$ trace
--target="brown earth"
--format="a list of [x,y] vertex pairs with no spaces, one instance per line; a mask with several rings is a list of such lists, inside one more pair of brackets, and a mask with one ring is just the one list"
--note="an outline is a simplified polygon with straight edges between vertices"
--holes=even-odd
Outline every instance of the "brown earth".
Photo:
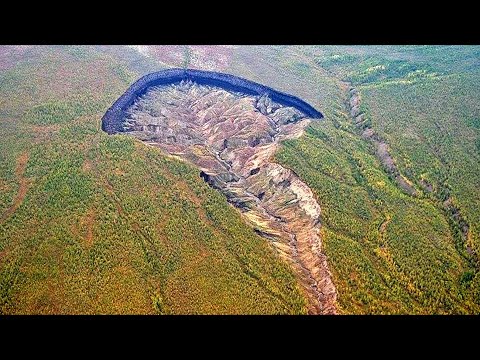
[[309,301],[309,312],[316,314],[336,314],[336,292],[322,247],[320,215],[321,209],[309,187],[299,179],[295,173],[271,161],[280,141],[300,136],[311,120],[293,108],[283,107],[266,97],[247,96],[189,82],[179,84],[153,88],[130,108],[124,123],[125,131],[151,145],[161,148],[169,154],[182,158],[198,166],[200,175],[213,187],[224,193],[231,204],[238,208],[246,221],[262,236],[270,240],[281,256],[292,265]]

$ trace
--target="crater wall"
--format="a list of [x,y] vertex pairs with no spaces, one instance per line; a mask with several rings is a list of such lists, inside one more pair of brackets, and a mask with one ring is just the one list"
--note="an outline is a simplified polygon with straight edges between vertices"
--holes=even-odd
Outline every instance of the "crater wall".
[[131,85],[127,90],[108,110],[102,118],[102,130],[110,134],[123,131],[122,124],[125,117],[125,112],[135,101],[139,97],[145,93],[150,87],[162,85],[174,84],[190,80],[200,84],[218,87],[230,91],[259,96],[265,95],[274,101],[282,105],[295,108],[303,113],[309,118],[318,119],[323,117],[322,113],[317,110],[307,103],[299,98],[273,89],[258,83],[229,74],[220,73],[200,70],[175,68],[152,73],[144,76]]

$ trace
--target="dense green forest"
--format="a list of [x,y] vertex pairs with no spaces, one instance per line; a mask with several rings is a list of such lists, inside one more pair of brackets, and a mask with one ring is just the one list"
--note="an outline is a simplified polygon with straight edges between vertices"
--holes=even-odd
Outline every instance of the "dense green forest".
[[[479,67],[479,47],[318,47],[304,52],[315,65],[304,67],[306,72],[328,71],[331,76],[339,80],[345,89],[345,95],[337,99],[337,109],[325,108],[326,121],[313,124],[301,140],[287,141],[277,157],[278,161],[293,169],[315,190],[323,209],[324,234],[327,254],[334,272],[341,308],[348,313],[417,313],[421,314],[444,313],[480,313],[480,281],[477,251],[479,245],[480,165],[478,148],[479,130],[476,124],[480,114],[480,105],[478,101]],[[366,117],[366,121],[387,144],[398,168],[415,189],[415,195],[411,196],[402,191],[383,168],[371,143],[361,136],[362,130],[355,126],[347,105],[349,85],[358,90],[362,101],[360,110]],[[459,211],[464,223],[459,223],[451,207],[445,208],[447,199]],[[461,225],[469,227],[467,233],[462,237]]]
[[[133,48],[114,46],[50,46],[24,48],[19,61],[10,64],[0,51],[0,290],[0,313],[306,313],[306,303],[288,265],[278,258],[266,240],[253,233],[223,196],[202,182],[194,166],[162,155],[160,151],[123,135],[108,136],[100,130],[100,118],[116,98],[139,76],[166,67],[195,67],[232,73],[299,97],[323,112],[326,118],[312,123],[301,138],[284,142],[274,160],[295,171],[313,190],[322,209],[322,239],[338,295],[338,312],[352,314],[480,314],[480,281],[478,255],[480,244],[480,76],[480,46],[316,46],[160,47],[148,57]],[[415,191],[413,195],[405,192],[381,163],[373,141],[363,134],[369,128],[384,142],[401,175]],[[366,121],[356,126],[349,107],[350,87],[357,90],[361,100],[360,110]]]

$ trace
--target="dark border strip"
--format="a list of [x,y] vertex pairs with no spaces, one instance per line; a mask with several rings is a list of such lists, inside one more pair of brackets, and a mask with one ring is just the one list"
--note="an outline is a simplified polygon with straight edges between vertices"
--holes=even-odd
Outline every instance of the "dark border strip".
[[125,117],[125,112],[128,107],[132,105],[137,98],[146,93],[149,88],[155,86],[179,83],[183,80],[191,80],[197,83],[207,85],[219,87],[229,91],[233,91],[251,95],[260,96],[266,94],[274,101],[282,105],[296,108],[310,118],[319,119],[324,118],[321,113],[304,101],[294,96],[278,91],[266,86],[233,75],[208,71],[188,69],[180,69],[176,68],[155,72],[144,76],[131,85],[127,90],[107,111],[102,119],[102,130],[110,134],[112,134],[123,131],[122,124]]

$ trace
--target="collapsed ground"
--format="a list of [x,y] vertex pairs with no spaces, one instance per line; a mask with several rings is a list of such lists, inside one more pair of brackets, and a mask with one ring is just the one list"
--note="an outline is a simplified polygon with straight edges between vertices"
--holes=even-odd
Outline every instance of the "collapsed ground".
[[230,202],[240,209],[244,218],[254,227],[255,231],[272,242],[283,258],[292,265],[309,300],[309,313],[335,314],[336,293],[322,248],[319,232],[321,224],[320,207],[311,191],[294,173],[271,160],[278,147],[279,141],[302,136],[304,128],[312,121],[297,109],[283,106],[274,102],[267,96],[248,96],[209,86],[199,85],[189,80],[177,84],[152,88],[128,109],[123,124],[124,131],[152,145],[160,147],[168,153],[187,160],[200,168],[202,177],[212,186],[225,194]]
[[0,314],[303,314],[307,312],[305,300],[290,269],[242,219],[221,195],[204,183],[193,166],[161,155],[159,150],[145,146],[133,138],[109,136],[100,130],[100,119],[108,108],[138,76],[120,60],[89,47],[29,47],[19,63],[0,73],[0,135]]
[[[265,240],[253,232],[223,196],[200,180],[198,168],[162,155],[161,151],[126,136],[109,136],[101,131],[100,120],[107,110],[138,77],[171,67],[199,68],[234,74],[298,96],[324,112],[325,120],[311,122],[301,138],[283,141],[273,161],[292,170],[309,186],[321,206],[322,225],[319,231],[337,292],[337,312],[360,314],[476,314],[480,312],[480,273],[475,259],[480,245],[480,103],[478,99],[480,76],[480,46],[143,46],[140,53],[134,48],[115,46],[27,46],[0,48],[0,218],[0,311],[4,313],[306,313],[305,301],[288,266],[270,251]],[[357,91],[364,120],[359,128],[351,115],[351,86]],[[397,182],[396,174],[405,178],[416,193],[412,196]],[[394,163],[392,174],[382,161],[388,155]],[[385,144],[379,153],[375,139]],[[372,129],[362,137],[363,129]]]

